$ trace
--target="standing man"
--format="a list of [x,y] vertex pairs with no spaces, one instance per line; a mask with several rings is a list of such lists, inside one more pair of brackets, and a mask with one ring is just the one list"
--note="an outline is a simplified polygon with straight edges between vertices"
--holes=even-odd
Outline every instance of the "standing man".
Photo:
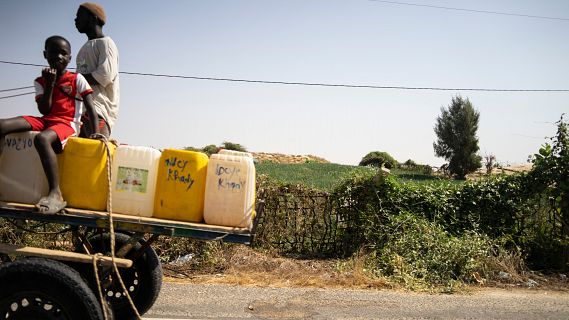
[[[85,33],[89,40],[82,46],[76,57],[77,72],[82,74],[93,89],[93,100],[95,108],[99,118],[99,132],[107,137],[109,137],[118,115],[119,105],[119,80],[118,67],[119,55],[118,50],[113,40],[109,37],[104,35],[102,29],[106,21],[106,16],[102,6],[91,2],[85,2],[80,5],[75,18],[75,26],[80,33]],[[95,131],[91,126],[87,115],[85,114],[82,119],[83,125],[79,136],[87,138]]]

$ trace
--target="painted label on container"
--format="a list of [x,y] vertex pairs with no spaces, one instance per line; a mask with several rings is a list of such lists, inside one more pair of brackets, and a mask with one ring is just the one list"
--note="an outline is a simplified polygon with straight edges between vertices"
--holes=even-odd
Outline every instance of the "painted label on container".
[[34,147],[33,144],[33,138],[11,137],[6,137],[4,142],[4,146],[7,148],[16,149],[14,150],[19,151],[29,149]]
[[116,185],[115,190],[120,191],[124,191],[142,193],[147,193],[148,170],[128,167],[119,166],[118,168],[117,181]]
[[187,192],[192,187],[195,181],[191,176],[191,173],[186,173],[185,170],[189,162],[188,160],[182,160],[175,157],[170,157],[164,161],[165,166],[169,169],[165,173],[167,177],[165,181],[184,185]]
[[246,179],[241,177],[241,168],[229,165],[223,165],[217,164],[216,166],[215,173],[217,177],[217,189],[221,191],[235,192],[238,193],[243,192],[246,185]]

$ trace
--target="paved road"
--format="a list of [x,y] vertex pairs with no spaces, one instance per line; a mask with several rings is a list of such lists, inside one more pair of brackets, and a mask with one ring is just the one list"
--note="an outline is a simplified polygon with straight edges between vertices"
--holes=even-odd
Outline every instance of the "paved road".
[[435,295],[391,291],[290,288],[263,288],[223,285],[205,285],[164,283],[159,299],[151,310],[145,315],[144,319],[240,319],[244,318],[259,319],[510,319],[514,320],[531,319],[569,319],[569,293],[522,290],[509,291],[501,290],[485,290],[471,294]]

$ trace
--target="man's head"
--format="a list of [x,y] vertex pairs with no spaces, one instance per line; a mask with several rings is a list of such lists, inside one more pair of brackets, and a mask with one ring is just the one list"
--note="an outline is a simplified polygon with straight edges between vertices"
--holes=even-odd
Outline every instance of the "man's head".
[[64,38],[60,36],[55,35],[50,37],[46,39],[45,44],[45,48],[43,54],[51,68],[57,69],[58,73],[61,73],[65,70],[71,59],[71,47],[69,42]]
[[95,3],[89,2],[85,2],[80,5],[76,15],[75,22],[76,27],[80,33],[86,33],[90,29],[96,27],[96,26],[101,27],[106,23],[106,15],[103,8],[99,5]]

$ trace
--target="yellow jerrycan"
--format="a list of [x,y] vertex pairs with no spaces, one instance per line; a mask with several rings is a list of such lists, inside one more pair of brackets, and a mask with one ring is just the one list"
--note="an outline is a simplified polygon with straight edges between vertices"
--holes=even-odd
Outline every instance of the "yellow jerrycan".
[[[63,152],[58,156],[58,160],[60,173],[60,186],[64,200],[66,201],[68,207],[99,211],[106,211],[109,192],[108,175],[107,148],[104,142],[98,140],[73,137],[68,139]],[[109,149],[112,160],[116,148],[115,144],[109,143]]]
[[207,155],[203,153],[183,150],[167,149],[163,151],[159,161],[156,193],[154,205],[154,217],[158,218],[192,222],[203,222],[203,216],[205,188],[207,169],[209,159]]

